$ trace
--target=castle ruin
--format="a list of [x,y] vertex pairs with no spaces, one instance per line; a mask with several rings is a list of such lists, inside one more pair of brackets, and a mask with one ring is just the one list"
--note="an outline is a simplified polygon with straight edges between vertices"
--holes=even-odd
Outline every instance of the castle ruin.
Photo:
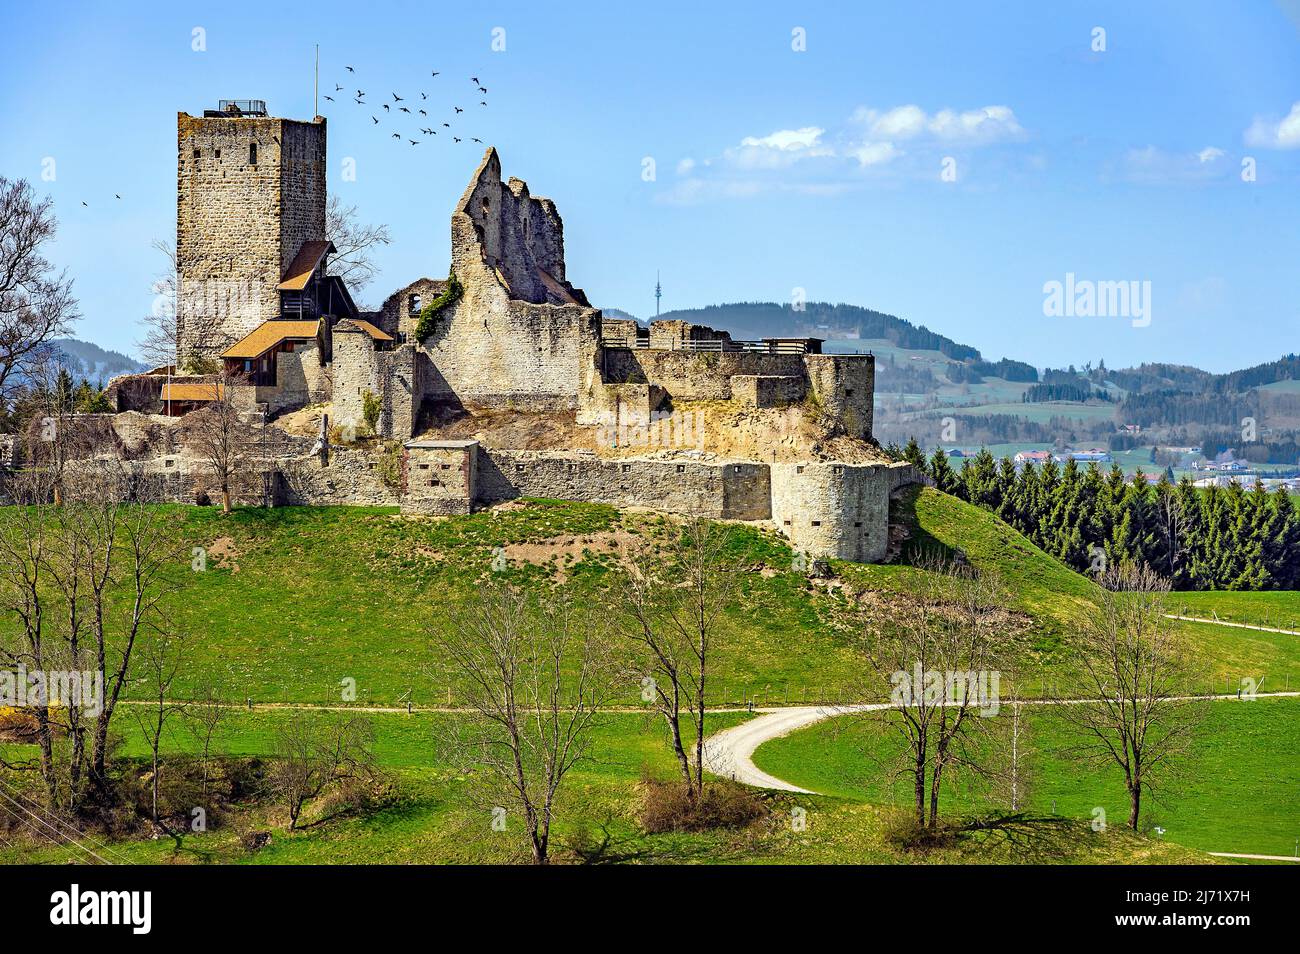
[[[166,385],[119,379],[112,390],[121,411],[174,413],[179,388],[208,380],[218,365],[243,408],[275,428],[294,415],[313,413],[344,436],[308,442],[284,429],[281,456],[268,462],[280,502],[387,503],[417,514],[454,515],[522,495],[579,500],[770,524],[810,556],[877,562],[887,552],[889,495],[918,476],[910,466],[888,462],[872,441],[874,358],[868,354],[824,354],[819,339],[733,340],[727,332],[673,320],[607,320],[567,275],[562,221],[553,201],[533,195],[521,179],[503,180],[498,152],[488,148],[452,214],[449,278],[416,280],[390,294],[376,312],[359,312],[344,282],[328,270],[333,247],[325,233],[326,122],[270,118],[257,100],[178,117],[177,357],[191,376],[170,374]],[[364,461],[366,440],[400,448],[400,480],[385,485]],[[164,469],[179,500],[201,466],[181,449]],[[753,435],[749,444],[737,443],[746,426]]]

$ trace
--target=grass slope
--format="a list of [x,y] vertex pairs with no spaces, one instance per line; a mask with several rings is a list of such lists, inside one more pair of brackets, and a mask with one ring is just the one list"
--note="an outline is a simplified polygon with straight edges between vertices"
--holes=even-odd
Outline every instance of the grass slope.
[[[1300,765],[1293,756],[1300,747],[1300,698],[1263,698],[1244,703],[1229,701],[1213,704],[1192,753],[1158,799],[1145,806],[1143,820],[1166,829],[1163,839],[1208,851],[1291,855],[1295,848],[1297,809],[1300,804]],[[884,728],[881,715],[840,716],[760,746],[753,759],[761,769],[804,788],[854,801],[909,803],[905,782],[890,785],[888,767],[899,749],[895,730]],[[1127,816],[1125,792],[1119,768],[1084,766],[1059,756],[1071,730],[1046,709],[1026,709],[1031,752],[1029,805],[1035,811],[1088,820],[1096,807],[1103,807],[1110,826],[1122,826]],[[970,790],[948,786],[949,810],[982,810],[992,803]]]

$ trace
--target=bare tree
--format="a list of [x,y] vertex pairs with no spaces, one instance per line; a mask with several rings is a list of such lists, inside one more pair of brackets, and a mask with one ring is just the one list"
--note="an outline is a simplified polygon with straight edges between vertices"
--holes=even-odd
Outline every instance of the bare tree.
[[[733,600],[736,577],[726,555],[733,535],[728,527],[697,518],[687,522],[675,544],[659,554],[647,548],[631,556],[623,582],[622,602],[626,615],[625,628],[634,647],[632,668],[642,679],[644,692],[665,720],[689,799],[694,801],[702,794],[705,783],[703,766],[707,708],[706,693],[714,642],[719,620]],[[689,740],[683,729],[683,711],[690,724]]]
[[369,720],[358,715],[333,713],[321,715],[298,711],[277,727],[275,735],[275,755],[268,774],[269,785],[288,811],[291,831],[297,828],[307,804],[334,787],[367,781],[375,776],[375,765],[372,752],[374,741],[373,729]]
[[243,420],[234,402],[235,389],[242,382],[238,376],[225,373],[206,382],[211,389],[211,398],[207,405],[186,417],[188,442],[196,453],[207,464],[220,495],[223,513],[230,513],[232,485],[244,466],[246,448],[251,438],[251,429]]
[[55,273],[54,268],[42,255],[42,248],[55,237],[57,227],[51,198],[37,199],[27,180],[12,181],[0,175],[0,411],[6,408],[25,377],[53,354],[52,341],[69,333],[79,316],[77,303],[72,294],[72,281],[63,273]]
[[1087,617],[1077,638],[1078,671],[1071,697],[1059,698],[1054,709],[1078,737],[1066,753],[1086,763],[1115,765],[1122,770],[1129,799],[1129,827],[1138,831],[1143,792],[1154,793],[1159,779],[1188,751],[1205,712],[1205,701],[1189,695],[1193,680],[1186,645],[1164,614],[1169,585],[1165,579],[1146,566],[1122,565],[1105,570],[1096,612]]
[[481,767],[489,773],[488,800],[500,798],[499,807],[513,806],[523,818],[534,863],[548,864],[557,792],[571,768],[588,756],[592,729],[610,693],[612,669],[606,632],[592,614],[579,614],[564,594],[543,602],[496,582],[485,585],[453,614],[450,625],[433,635],[435,644],[461,684],[470,715],[454,722],[446,740],[450,752],[469,772]]
[[166,266],[155,278],[152,284],[154,298],[150,312],[141,319],[142,335],[137,342],[137,349],[144,361],[152,367],[176,367],[178,363],[177,347],[178,337],[177,264],[175,248],[169,241],[157,240],[151,245],[165,258]]
[[185,711],[186,704],[171,699],[172,687],[180,671],[183,649],[180,641],[160,632],[145,643],[140,654],[143,684],[148,692],[148,704],[137,707],[134,712],[138,724],[150,748],[152,760],[151,795],[151,819],[155,826],[159,824],[159,792],[161,772],[161,748],[169,719]]
[[354,292],[361,292],[380,271],[373,258],[376,247],[390,244],[391,239],[388,226],[359,223],[356,206],[345,206],[336,194],[329,197],[326,210],[326,235],[335,247],[336,251],[329,261],[329,273],[343,279]]
[[202,766],[202,794],[206,801],[208,792],[210,754],[213,741],[230,708],[222,688],[216,680],[210,678],[201,685],[193,700],[186,708],[187,725],[191,734],[200,747]]
[[873,696],[889,685],[892,707],[884,712],[883,723],[902,739],[904,763],[899,770],[912,783],[914,820],[918,828],[938,829],[942,784],[959,770],[987,780],[995,773],[987,752],[995,717],[1000,711],[1001,665],[1015,651],[1005,592],[996,579],[965,566],[934,559],[924,561],[911,593],[891,608],[890,617],[867,631],[864,649],[875,678]]
[[[48,580],[48,550],[54,545],[52,529],[47,521],[44,504],[50,491],[47,472],[33,468],[21,473],[11,488],[18,506],[0,508],[0,598],[6,615],[12,615],[18,623],[14,637],[9,637],[0,630],[0,657],[7,667],[24,667],[33,672],[45,672],[53,649],[47,618],[55,613]],[[47,808],[57,808],[59,788],[53,748],[53,729],[48,698],[42,696],[34,700],[31,707],[37,724],[36,739],[39,750],[39,770],[45,785]]]

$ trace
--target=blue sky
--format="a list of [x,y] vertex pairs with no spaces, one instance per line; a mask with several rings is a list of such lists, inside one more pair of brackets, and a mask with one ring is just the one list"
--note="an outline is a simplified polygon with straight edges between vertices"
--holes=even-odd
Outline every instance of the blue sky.
[[[54,197],[62,231],[51,256],[74,276],[84,315],[79,336],[129,351],[161,261],[150,242],[175,236],[175,112],[198,113],[221,98],[264,98],[276,116],[311,118],[313,44],[320,43],[321,91],[333,95],[335,82],[366,90],[370,106],[328,101],[330,189],[393,232],[379,279],[359,297],[371,305],[414,278],[447,272],[450,212],[482,152],[471,136],[498,146],[505,170],[556,201],[565,221],[569,277],[599,305],[652,314],[655,270],[662,270],[665,309],[739,300],[789,300],[797,287],[810,299],[850,302],[897,314],[981,349],[1038,364],[1180,362],[1223,371],[1297,351],[1300,191],[1300,0],[1124,3],[559,4],[329,3],[313,4],[26,4],[7,8],[0,52],[4,116],[0,174],[27,178]],[[1151,322],[1044,315],[1044,284],[1067,276],[1096,281],[1150,281]],[[457,127],[430,138],[376,110],[395,91]],[[343,180],[344,159],[355,159],[356,181]],[[484,108],[470,75],[489,88]],[[41,179],[51,156],[56,178]]]

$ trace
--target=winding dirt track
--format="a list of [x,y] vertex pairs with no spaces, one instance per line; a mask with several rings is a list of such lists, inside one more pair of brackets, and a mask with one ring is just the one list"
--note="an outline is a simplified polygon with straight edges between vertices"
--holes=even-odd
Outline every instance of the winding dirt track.
[[[704,755],[705,767],[714,774],[757,787],[800,793],[816,794],[761,771],[752,761],[753,752],[762,744],[828,718],[849,713],[884,710],[893,706],[892,702],[841,706],[791,707],[756,709],[760,716],[739,725],[716,733],[706,740]],[[1025,700],[1022,705],[1069,704],[1071,700]],[[1234,695],[1217,695],[1198,697],[1217,701],[1246,701]],[[1258,693],[1258,697],[1298,697],[1300,692]]]

